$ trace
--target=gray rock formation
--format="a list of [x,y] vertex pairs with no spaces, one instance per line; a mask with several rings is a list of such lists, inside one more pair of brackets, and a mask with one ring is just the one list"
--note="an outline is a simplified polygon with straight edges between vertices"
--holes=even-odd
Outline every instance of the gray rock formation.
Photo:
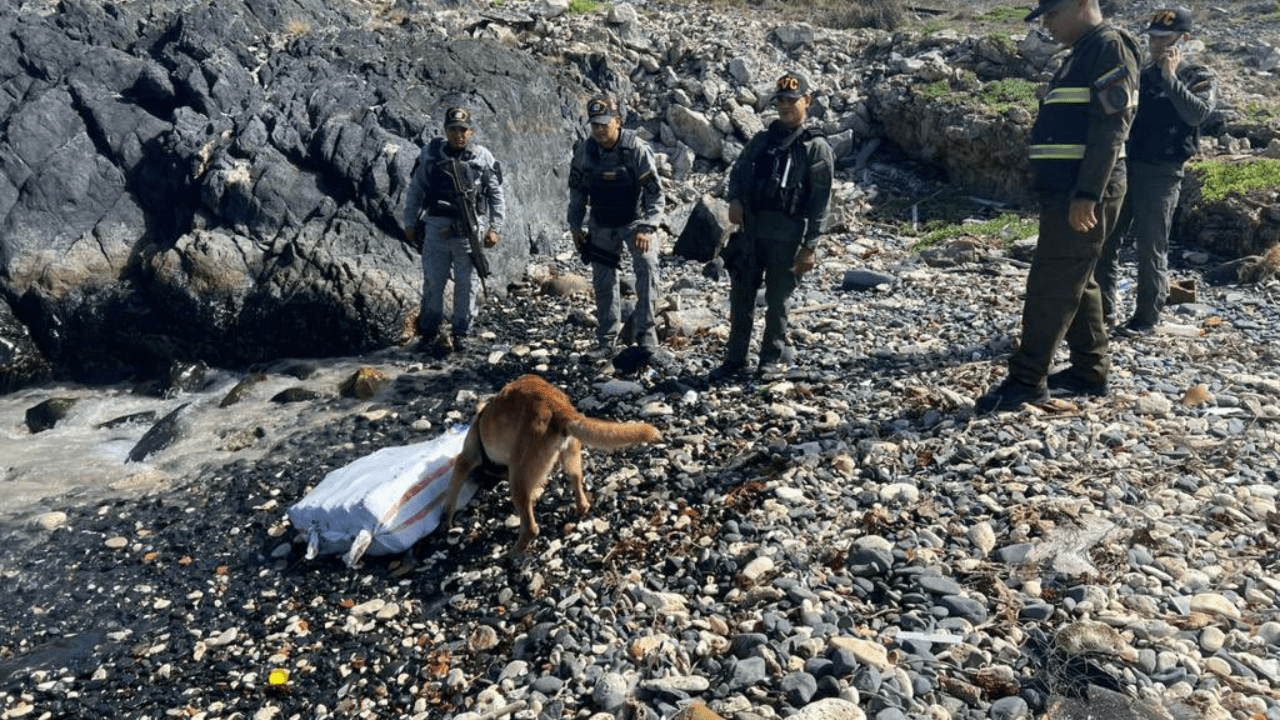
[[418,253],[401,242],[400,210],[418,145],[438,132],[441,109],[454,104],[472,107],[478,119],[477,138],[504,163],[510,207],[508,240],[494,251],[495,291],[522,274],[531,246],[547,245],[560,234],[565,192],[559,181],[577,128],[580,98],[549,69],[502,45],[468,38],[478,16],[454,30],[393,9],[382,15],[358,4],[269,1],[197,4],[185,9],[160,1],[101,8],[96,3],[62,2],[55,11],[0,8],[0,118],[7,130],[0,149],[0,287],[54,365],[87,379],[107,379],[184,357],[231,365],[270,358],[358,352],[406,340],[421,286]]
[[[0,295],[14,314],[0,317],[0,391],[38,381],[54,372],[84,380],[110,380],[141,371],[164,373],[176,359],[231,366],[282,357],[355,354],[408,341],[421,292],[418,251],[401,243],[400,211],[417,148],[437,132],[446,106],[468,105],[477,117],[477,141],[488,146],[504,166],[510,208],[505,240],[491,254],[495,295],[524,280],[532,255],[564,251],[565,172],[573,143],[584,136],[582,105],[587,94],[606,91],[620,98],[629,124],[654,144],[669,199],[665,232],[679,239],[680,255],[703,258],[715,241],[685,224],[704,197],[722,199],[724,174],[749,139],[771,120],[772,79],[789,67],[808,71],[819,91],[810,115],[838,154],[831,236],[867,232],[858,215],[873,203],[899,202],[914,212],[947,183],[995,207],[1028,208],[1026,139],[1034,114],[1033,90],[1061,60],[1061,49],[1015,22],[971,38],[956,29],[919,31],[843,30],[720,8],[613,5],[603,12],[571,12],[566,0],[495,6],[470,0],[421,0],[374,4],[355,0],[239,0],[181,3],[152,0],[106,5],[80,0],[51,4],[32,0],[0,6]],[[1215,249],[1259,253],[1276,238],[1274,200],[1197,205],[1187,192],[1182,237]],[[1206,132],[1205,152],[1242,157],[1280,141],[1280,121],[1249,121],[1238,100],[1226,102]],[[1269,74],[1255,46],[1209,26],[1195,52],[1245,68],[1230,80],[1257,88]],[[1145,21],[1147,8],[1135,8],[1127,24]]]

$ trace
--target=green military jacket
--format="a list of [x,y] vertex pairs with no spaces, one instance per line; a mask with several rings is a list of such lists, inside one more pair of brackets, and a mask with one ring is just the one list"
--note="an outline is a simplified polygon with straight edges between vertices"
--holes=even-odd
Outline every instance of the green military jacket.
[[1069,191],[1073,198],[1101,199],[1114,174],[1123,172],[1121,158],[1138,103],[1139,48],[1136,40],[1126,31],[1104,22],[1081,37],[1051,81],[1032,130],[1029,154],[1034,177],[1033,188],[1039,191]]

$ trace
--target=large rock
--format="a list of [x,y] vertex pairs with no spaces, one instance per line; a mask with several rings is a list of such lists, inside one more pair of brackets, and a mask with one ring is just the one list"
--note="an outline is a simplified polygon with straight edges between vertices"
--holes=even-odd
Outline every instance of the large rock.
[[572,143],[580,133],[581,96],[550,69],[505,46],[466,39],[469,27],[432,26],[436,15],[423,5],[403,22],[369,22],[370,9],[357,2],[234,1],[181,8],[161,0],[115,5],[109,14],[96,4],[70,0],[48,13],[0,7],[0,180],[0,288],[45,354],[61,370],[84,379],[105,380],[191,356],[229,365],[285,355],[349,354],[404,341],[417,309],[421,282],[417,249],[404,246],[400,216],[409,176],[420,146],[439,132],[441,109],[457,103],[474,109],[477,141],[489,147],[504,167],[508,204],[507,239],[491,252],[491,291],[500,293],[523,274],[531,247],[548,248],[560,239],[567,189],[547,177],[563,177]]
[[8,304],[0,300],[0,395],[23,387],[40,383],[50,378],[52,373],[49,364],[33,341],[27,328],[19,321]]
[[1182,211],[1173,226],[1172,239],[1185,245],[1201,247],[1231,258],[1266,254],[1268,250],[1280,244],[1280,188],[1256,188],[1243,193],[1233,192],[1223,198],[1210,200],[1204,197],[1202,180],[1204,171],[1192,166],[1184,177],[1180,206]]
[[728,233],[731,227],[728,218],[728,206],[724,201],[710,196],[702,196],[689,216],[673,248],[675,254],[687,259],[700,262],[706,262],[712,259],[721,241]]
[[882,83],[872,89],[869,100],[873,112],[885,135],[910,155],[944,169],[952,182],[964,187],[972,194],[1008,203],[1027,204],[1031,201],[1027,139],[1034,116],[1023,108],[1014,108],[1002,114],[995,114],[970,101],[942,101],[921,91],[922,86],[894,81]]

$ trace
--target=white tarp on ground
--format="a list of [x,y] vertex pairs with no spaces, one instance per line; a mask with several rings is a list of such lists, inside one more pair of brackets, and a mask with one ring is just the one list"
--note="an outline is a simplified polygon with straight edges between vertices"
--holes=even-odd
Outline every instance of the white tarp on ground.
[[[443,503],[432,503],[448,488],[457,454],[461,450],[468,426],[457,426],[436,439],[408,446],[384,448],[331,472],[304,498],[289,509],[288,514],[293,525],[308,541],[308,560],[319,554],[343,553],[346,564],[351,567],[365,554],[391,554],[405,551],[440,524],[444,512]],[[457,498],[460,508],[476,493],[477,485],[469,479]]]

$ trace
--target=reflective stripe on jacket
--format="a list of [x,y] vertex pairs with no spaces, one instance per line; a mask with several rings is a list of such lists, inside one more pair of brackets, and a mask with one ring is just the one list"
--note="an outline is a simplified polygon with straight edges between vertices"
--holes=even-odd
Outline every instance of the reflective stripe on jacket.
[[1030,136],[1029,157],[1034,177],[1033,188],[1039,191],[1073,191],[1081,195],[1100,198],[1109,175],[1114,172],[1137,102],[1137,45],[1128,34],[1104,23],[1080,39],[1053,79],[1040,104],[1039,112]]

